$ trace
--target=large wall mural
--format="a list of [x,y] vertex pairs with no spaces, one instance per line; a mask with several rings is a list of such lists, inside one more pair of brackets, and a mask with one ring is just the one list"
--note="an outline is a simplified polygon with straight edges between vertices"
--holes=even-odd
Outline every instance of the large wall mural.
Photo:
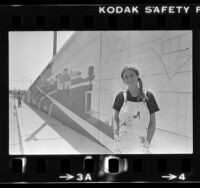
[[192,137],[192,33],[189,31],[130,31],[93,31],[89,32],[83,31],[79,32],[75,32],[56,55],[30,88],[30,104],[36,108],[46,113],[52,117],[60,121],[65,125],[70,127],[93,140],[102,144],[112,150],[114,137],[112,128],[113,118],[113,113],[112,104],[117,93],[125,88],[120,76],[121,68],[126,64],[132,64],[140,70],[141,76],[145,89],[150,90],[154,95],[161,110],[157,114],[157,128],[163,130],[189,137]]

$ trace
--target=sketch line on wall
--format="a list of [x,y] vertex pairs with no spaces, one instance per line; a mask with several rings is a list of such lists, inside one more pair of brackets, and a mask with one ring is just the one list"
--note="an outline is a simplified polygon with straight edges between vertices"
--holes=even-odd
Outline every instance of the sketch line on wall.
[[39,102],[39,111],[40,109],[42,100],[46,97],[42,97]]
[[48,115],[51,116],[51,110],[54,103],[52,102],[50,106]]
[[162,65],[165,71],[168,78],[169,80],[169,77],[170,79],[169,74],[163,60],[162,61],[162,57],[152,48],[151,47],[151,51],[159,58]]
[[185,65],[189,63],[192,58],[192,56],[190,56],[188,60],[182,65],[180,67],[178,71],[177,69],[177,73],[184,72],[188,72],[186,71],[180,71]]
[[[141,43],[131,46],[127,48],[123,48],[123,51],[128,50],[133,48],[137,48],[146,44],[157,41],[161,40],[161,38],[156,38],[158,39],[154,39],[150,41]],[[122,49],[118,49],[115,51],[113,51],[107,54],[108,55],[109,55],[116,52],[122,51]],[[105,56],[102,60],[106,59],[106,58]],[[149,51],[147,50],[146,50],[144,51]],[[126,38],[128,35],[127,33],[127,35]],[[141,53],[140,51],[139,53]]]
[[[159,91],[159,92],[163,92],[161,91],[169,84],[171,80],[173,80],[178,73],[182,73],[178,71],[180,71],[183,66],[182,65],[180,69],[179,67],[179,70],[176,71],[173,76],[169,79],[167,83],[163,85],[163,86]],[[189,62],[192,57],[190,57],[188,61],[185,63],[184,62],[184,66]]]
[[192,48],[184,48],[186,49],[177,50],[167,53],[163,53],[163,55],[167,55],[171,54],[185,51],[190,49]]

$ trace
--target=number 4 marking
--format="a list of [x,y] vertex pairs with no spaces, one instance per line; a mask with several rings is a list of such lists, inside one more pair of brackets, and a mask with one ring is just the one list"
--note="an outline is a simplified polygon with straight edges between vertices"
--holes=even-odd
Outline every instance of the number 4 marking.
[[185,179],[185,174],[183,172],[179,177],[180,180],[185,180],[186,178]]

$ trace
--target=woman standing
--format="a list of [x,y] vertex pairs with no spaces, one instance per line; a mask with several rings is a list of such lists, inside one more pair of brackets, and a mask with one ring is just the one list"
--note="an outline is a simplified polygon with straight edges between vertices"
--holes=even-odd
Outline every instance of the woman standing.
[[156,121],[155,112],[160,110],[152,93],[148,91],[145,93],[143,90],[143,84],[141,79],[139,76],[139,71],[135,67],[131,66],[125,66],[121,73],[121,77],[124,83],[128,86],[127,90],[119,92],[116,97],[113,105],[113,109],[115,110],[114,116],[115,124],[115,138],[117,149],[116,153],[133,154],[140,154],[149,153],[150,144],[154,134],[156,125]]

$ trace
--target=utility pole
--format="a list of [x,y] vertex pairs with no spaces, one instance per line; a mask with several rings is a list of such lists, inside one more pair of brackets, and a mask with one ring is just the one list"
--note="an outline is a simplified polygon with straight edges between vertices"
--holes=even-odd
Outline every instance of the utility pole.
[[53,40],[53,58],[55,56],[57,49],[57,31],[54,31]]

